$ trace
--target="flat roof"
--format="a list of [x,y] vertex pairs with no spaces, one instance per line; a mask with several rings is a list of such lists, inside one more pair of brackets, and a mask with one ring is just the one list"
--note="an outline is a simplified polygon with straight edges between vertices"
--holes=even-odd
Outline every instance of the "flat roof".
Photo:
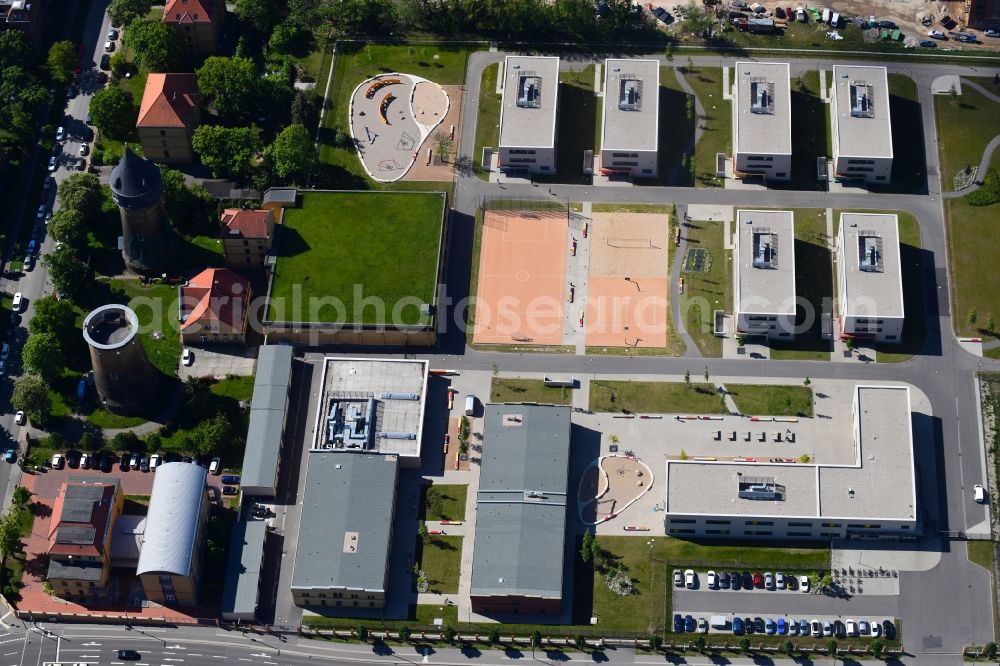
[[734,69],[736,78],[733,103],[734,125],[733,139],[734,153],[743,153],[767,155],[790,155],[792,151],[789,70],[789,63],[737,62]]
[[[389,453],[419,459],[426,394],[428,363],[421,360],[375,359],[365,358],[325,357],[320,400],[312,449]],[[332,415],[338,416],[333,428],[329,422]],[[340,438],[337,433],[357,434]]]
[[523,147],[552,148],[555,142],[559,79],[559,58],[550,56],[507,56],[504,61],[499,143],[500,147]]
[[291,380],[293,347],[284,345],[265,345],[260,348],[256,369],[254,386],[242,472],[243,487],[256,488],[272,488],[276,486],[285,417],[285,409]]
[[629,59],[607,59],[605,63],[604,98],[601,150],[658,151],[659,92],[660,62],[655,60]]
[[309,451],[298,538],[291,587],[299,590],[339,588],[383,593],[386,589],[387,567],[395,507],[394,503],[398,471],[398,458],[391,455]]
[[[736,516],[770,516],[843,519],[917,520],[909,387],[903,386],[859,386],[854,388],[854,428],[841,434],[854,446],[854,462],[850,464],[754,464],[700,461],[666,461],[666,510],[668,514]],[[777,496],[755,499],[740,496],[740,480],[778,492]]]
[[737,225],[734,256],[736,263],[736,282],[734,310],[738,313],[783,314],[795,315],[796,290],[795,281],[794,223],[792,211],[759,210],[738,210],[736,220]]
[[256,611],[259,597],[259,589],[267,527],[267,520],[251,519],[234,522],[232,527],[223,592],[220,608],[223,617],[231,616],[252,617]]
[[477,501],[477,513],[471,591],[472,596],[525,596],[547,598],[562,598],[570,436],[570,407],[518,404],[490,404],[485,406],[483,452]]
[[843,292],[838,295],[843,301],[843,311],[850,316],[863,316],[903,318],[904,306],[897,214],[842,213],[840,221],[840,240],[843,250],[841,265],[837,268],[844,273]]
[[852,66],[835,65],[833,69],[833,91],[832,98],[837,120],[834,142],[840,156],[879,158],[892,158],[893,153],[887,70],[884,66]]

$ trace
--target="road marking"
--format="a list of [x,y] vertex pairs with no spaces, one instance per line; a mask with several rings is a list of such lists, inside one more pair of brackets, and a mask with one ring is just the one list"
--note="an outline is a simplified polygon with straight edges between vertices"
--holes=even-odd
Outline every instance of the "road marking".
[[186,650],[187,648],[181,645],[172,645],[170,646],[166,646],[166,649],[173,649],[171,650],[177,649],[182,650]]
[[173,658],[165,657],[164,659],[163,657],[163,661],[172,662],[182,662],[185,660],[181,658]]
[[85,659],[99,659],[99,655],[81,655],[80,658]]
[[86,643],[82,643],[82,645],[90,647],[93,646],[100,646],[101,644],[102,643],[92,642],[94,641]]
[[3,656],[7,656],[15,654],[17,654],[17,650],[10,652],[4,654]]
[[253,661],[252,659],[240,657],[238,659],[241,661]]
[[195,656],[200,657],[203,655],[199,653],[189,653],[189,656]]

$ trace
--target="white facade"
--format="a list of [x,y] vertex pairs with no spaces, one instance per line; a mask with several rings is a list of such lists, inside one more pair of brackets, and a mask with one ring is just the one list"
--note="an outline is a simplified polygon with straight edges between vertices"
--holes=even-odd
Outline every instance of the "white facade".
[[737,334],[766,336],[770,340],[790,340],[794,338],[796,311],[794,236],[793,212],[789,211],[755,210],[738,210],[736,217],[737,226],[733,256],[734,302],[734,317]]
[[507,56],[501,65],[500,79],[503,87],[501,106],[498,165],[501,170],[518,171],[527,171],[534,174],[556,174],[556,142],[558,113],[559,57]]
[[842,213],[836,248],[838,281],[838,313],[841,337],[873,340],[878,343],[897,343],[901,341],[905,317],[897,216],[893,214]]
[[602,175],[628,174],[633,177],[653,178],[658,176],[659,60],[607,59],[604,64],[605,69],[600,164]]
[[864,180],[867,184],[890,185],[893,159],[892,133],[886,68],[871,66],[834,66],[833,71],[833,86],[830,97],[830,104],[834,173],[839,178]]
[[792,156],[789,68],[788,63],[737,62],[734,69],[732,112],[733,168],[737,175],[762,175],[766,180],[785,181],[791,180]]

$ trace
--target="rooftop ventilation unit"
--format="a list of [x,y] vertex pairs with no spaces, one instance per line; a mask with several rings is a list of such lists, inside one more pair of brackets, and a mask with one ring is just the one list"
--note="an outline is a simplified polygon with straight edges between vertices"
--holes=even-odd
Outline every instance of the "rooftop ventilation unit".
[[858,234],[859,264],[859,269],[866,272],[883,272],[884,268],[883,263],[883,257],[882,238],[872,231],[863,231]]
[[642,103],[642,95],[643,83],[632,74],[623,74],[620,82],[619,99],[618,106],[620,110],[629,111],[641,111]]
[[785,498],[785,486],[776,483],[774,477],[754,477],[749,476],[738,479],[738,497],[742,499],[772,501],[783,501]]
[[753,114],[774,114],[774,83],[769,81],[763,77],[752,77],[750,80],[750,109]]
[[865,82],[855,81],[849,84],[851,112],[851,116],[862,118],[870,118],[874,117],[873,98],[873,86]]
[[535,72],[522,72],[518,74],[518,85],[516,106],[524,108],[539,108],[541,102],[540,98],[541,94],[541,77],[537,76]]
[[756,268],[776,269],[778,266],[778,236],[774,234],[767,228],[761,228],[753,231],[753,258],[752,265]]

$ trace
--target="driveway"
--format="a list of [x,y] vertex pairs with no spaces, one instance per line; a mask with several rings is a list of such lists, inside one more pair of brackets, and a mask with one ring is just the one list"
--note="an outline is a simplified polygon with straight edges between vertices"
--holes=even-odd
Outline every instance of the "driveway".
[[192,377],[212,377],[220,379],[230,375],[248,376],[254,374],[256,360],[251,349],[235,346],[223,346],[208,348],[199,348],[188,346],[193,355],[193,362],[191,366],[186,366],[182,364],[179,368],[179,375],[182,380]]

